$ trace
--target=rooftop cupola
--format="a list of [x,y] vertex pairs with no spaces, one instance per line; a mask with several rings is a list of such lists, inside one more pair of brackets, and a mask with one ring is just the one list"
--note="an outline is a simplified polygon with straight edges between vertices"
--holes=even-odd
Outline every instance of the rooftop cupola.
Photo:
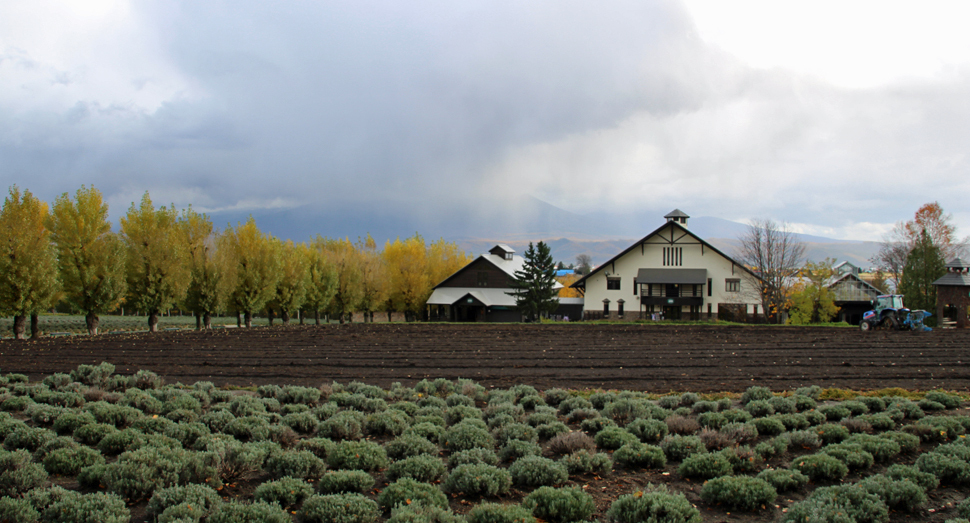
[[493,255],[498,256],[506,260],[512,260],[515,252],[511,247],[506,244],[498,244],[488,252]]
[[674,222],[684,227],[687,227],[687,221],[689,216],[685,213],[677,208],[666,215],[665,216],[667,222]]

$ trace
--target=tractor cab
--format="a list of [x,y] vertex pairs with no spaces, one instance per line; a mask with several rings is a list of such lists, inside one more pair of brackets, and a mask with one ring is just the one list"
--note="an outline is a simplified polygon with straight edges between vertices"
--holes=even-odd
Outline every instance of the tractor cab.
[[872,301],[873,309],[878,313],[886,309],[891,309],[895,310],[904,308],[902,295],[879,295]]

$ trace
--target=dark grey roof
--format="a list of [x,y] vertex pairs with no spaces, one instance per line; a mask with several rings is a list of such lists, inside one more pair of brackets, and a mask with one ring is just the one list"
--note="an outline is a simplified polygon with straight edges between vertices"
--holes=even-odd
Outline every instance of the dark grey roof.
[[949,262],[945,265],[947,269],[954,268],[970,268],[970,263],[959,258],[955,258]]
[[970,274],[967,273],[949,272],[932,283],[933,285],[942,286],[961,286],[970,287]]
[[638,270],[637,279],[637,283],[646,284],[707,284],[707,269],[650,269],[642,268]]
[[666,218],[690,218],[687,214],[682,211],[678,209],[675,209],[663,217]]

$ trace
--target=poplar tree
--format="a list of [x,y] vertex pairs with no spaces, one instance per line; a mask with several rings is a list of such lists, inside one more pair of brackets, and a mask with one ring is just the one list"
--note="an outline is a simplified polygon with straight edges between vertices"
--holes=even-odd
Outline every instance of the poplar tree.
[[430,293],[431,284],[429,276],[427,250],[423,239],[420,235],[416,235],[403,241],[398,238],[393,242],[387,242],[383,252],[383,258],[387,268],[388,278],[390,308],[404,312],[409,321],[421,312]]
[[148,331],[154,333],[158,330],[159,313],[169,309],[184,298],[191,280],[188,249],[185,243],[185,234],[178,221],[178,214],[174,206],[155,208],[147,191],[137,207],[133,202],[126,215],[120,219],[121,234],[126,246],[127,261],[126,266],[129,302],[148,316]]
[[516,308],[525,316],[527,321],[538,321],[543,313],[554,313],[559,304],[557,296],[559,290],[555,288],[556,268],[552,258],[550,248],[541,240],[535,247],[531,242],[525,253],[523,267],[513,273],[515,277],[509,284],[515,290],[509,294],[516,299]]
[[311,246],[301,245],[307,259],[308,279],[305,308],[313,312],[316,325],[320,325],[320,311],[328,309],[337,291],[339,276],[335,267],[329,261],[323,250],[323,245],[315,241]]
[[280,275],[281,260],[279,245],[273,238],[259,230],[254,219],[250,216],[246,223],[228,227],[220,237],[218,245],[220,264],[227,287],[232,290],[229,294],[229,302],[234,310],[243,313],[246,328],[251,327],[253,311],[262,311],[268,302],[275,297]]
[[347,239],[326,239],[318,236],[316,243],[320,245],[328,261],[335,269],[338,275],[336,290],[327,311],[338,317],[341,323],[360,306],[364,296],[363,283],[363,273],[361,268],[360,257],[354,245]]
[[125,271],[125,245],[111,229],[108,219],[108,208],[99,190],[82,186],[76,193],[73,201],[66,192],[56,199],[47,225],[57,252],[59,270],[66,301],[73,308],[84,313],[89,334],[98,334],[99,314],[111,311],[117,308],[123,300],[126,288]]
[[275,299],[271,303],[279,308],[281,319],[284,325],[289,324],[291,312],[300,310],[306,300],[309,283],[308,260],[305,250],[299,245],[295,245],[290,239],[285,242],[277,244],[281,254],[280,279],[277,286]]
[[188,262],[191,280],[183,304],[186,309],[194,313],[197,330],[211,329],[211,315],[221,309],[225,300],[226,290],[222,282],[221,273],[216,262],[216,249],[213,224],[207,215],[194,212],[191,207],[183,211],[180,222],[184,243],[188,251]]
[[16,185],[11,187],[0,214],[0,315],[14,315],[13,334],[16,339],[24,339],[26,318],[31,317],[31,337],[36,338],[41,335],[38,325],[38,312],[51,307],[55,301],[58,287],[56,256],[45,222],[48,218],[48,205],[36,198],[28,191],[22,192]]

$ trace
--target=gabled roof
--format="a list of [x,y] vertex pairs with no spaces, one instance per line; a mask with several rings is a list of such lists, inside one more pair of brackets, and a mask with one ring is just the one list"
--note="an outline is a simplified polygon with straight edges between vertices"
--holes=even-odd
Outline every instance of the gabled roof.
[[931,284],[938,286],[951,286],[970,287],[970,274],[963,272],[949,272]]
[[873,291],[877,296],[884,293],[854,273],[848,272],[850,273],[844,273],[838,276],[831,277],[825,285],[828,288],[833,288],[838,284],[843,282],[848,279],[856,280]]
[[439,287],[454,278],[465,270],[471,265],[480,260],[483,260],[506,273],[511,278],[515,278],[515,271],[521,271],[524,265],[524,258],[514,254],[511,259],[506,259],[501,256],[493,254],[483,254],[458,270],[437,284],[435,288]]
[[944,266],[948,269],[955,268],[970,268],[970,262],[965,261],[960,258],[955,258],[949,262]]
[[687,214],[682,211],[678,209],[675,209],[663,217],[666,218],[690,218]]
[[604,269],[626,254],[652,237],[658,234],[667,227],[672,227],[679,233],[690,236],[702,244],[705,248],[713,251],[731,262],[754,277],[760,279],[756,274],[746,267],[690,231],[681,224],[674,221],[670,221],[665,223],[635,243],[606,262],[598,266],[571,285],[572,288],[584,287],[587,279]]

